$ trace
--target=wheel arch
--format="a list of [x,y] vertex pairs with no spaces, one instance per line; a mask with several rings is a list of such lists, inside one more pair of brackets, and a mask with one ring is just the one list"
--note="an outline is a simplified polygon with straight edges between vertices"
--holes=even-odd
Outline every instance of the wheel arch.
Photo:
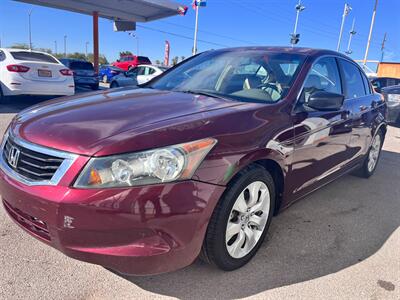
[[282,202],[284,193],[285,181],[285,176],[286,172],[284,166],[285,165],[283,159],[280,154],[273,152],[269,152],[268,154],[260,155],[260,153],[254,153],[253,155],[247,156],[239,162],[239,166],[236,170],[232,176],[226,183],[226,185],[230,183],[241,175],[241,171],[249,167],[254,166],[258,166],[262,167],[270,173],[273,178],[275,184],[276,192],[275,215],[279,212]]

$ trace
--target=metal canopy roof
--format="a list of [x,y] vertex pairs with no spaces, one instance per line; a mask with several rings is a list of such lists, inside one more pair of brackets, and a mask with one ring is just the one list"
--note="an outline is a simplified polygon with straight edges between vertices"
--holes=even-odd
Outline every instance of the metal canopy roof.
[[98,12],[100,17],[115,20],[119,20],[137,22],[145,22],[172,16],[178,14],[178,9],[181,5],[177,2],[166,0],[85,0],[81,1],[75,0],[16,0],[16,1],[65,10],[91,15],[94,11]]

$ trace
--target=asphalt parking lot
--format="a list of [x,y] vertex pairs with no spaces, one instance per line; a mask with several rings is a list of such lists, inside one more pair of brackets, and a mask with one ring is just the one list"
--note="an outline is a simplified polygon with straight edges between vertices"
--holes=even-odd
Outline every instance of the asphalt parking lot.
[[[121,277],[99,266],[76,261],[37,241],[17,227],[6,215],[4,209],[0,207],[0,299],[133,299],[171,297],[187,299],[221,299],[251,297],[265,299],[400,299],[400,128],[390,127],[376,174],[368,180],[348,175],[296,203],[274,219],[266,242],[252,261],[240,270],[228,273],[221,272],[199,261],[184,269],[173,273],[147,277]],[[17,103],[7,106],[0,106],[0,135],[11,119],[19,110],[38,102],[39,98],[21,99]]]

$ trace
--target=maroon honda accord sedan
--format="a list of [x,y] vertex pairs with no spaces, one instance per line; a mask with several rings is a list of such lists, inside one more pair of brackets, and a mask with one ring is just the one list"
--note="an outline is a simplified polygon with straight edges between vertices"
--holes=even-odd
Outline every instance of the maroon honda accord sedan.
[[116,89],[63,98],[32,107],[18,114],[11,123],[3,139],[0,155],[0,192],[5,209],[13,220],[23,229],[41,241],[76,259],[101,265],[124,274],[155,274],[175,270],[191,264],[198,256],[224,270],[234,270],[244,265],[254,256],[264,240],[273,215],[318,188],[351,171],[367,178],[373,174],[378,162],[386,131],[386,104],[381,96],[373,91],[363,71],[348,57],[334,51],[297,48],[254,47],[209,51],[188,59],[147,84],[134,89]]

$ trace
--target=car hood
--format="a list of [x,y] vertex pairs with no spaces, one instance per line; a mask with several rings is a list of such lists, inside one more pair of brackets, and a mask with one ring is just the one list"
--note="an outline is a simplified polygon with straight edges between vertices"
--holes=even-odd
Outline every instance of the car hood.
[[167,121],[175,126],[174,120],[192,115],[239,105],[239,102],[209,97],[177,92],[148,89],[132,89],[126,88],[85,94],[51,101],[32,107],[18,114],[11,124],[12,133],[27,141],[44,146],[83,155],[93,155],[102,149],[102,145],[112,142],[121,143],[118,134],[125,132],[133,133],[140,128],[159,123]]

